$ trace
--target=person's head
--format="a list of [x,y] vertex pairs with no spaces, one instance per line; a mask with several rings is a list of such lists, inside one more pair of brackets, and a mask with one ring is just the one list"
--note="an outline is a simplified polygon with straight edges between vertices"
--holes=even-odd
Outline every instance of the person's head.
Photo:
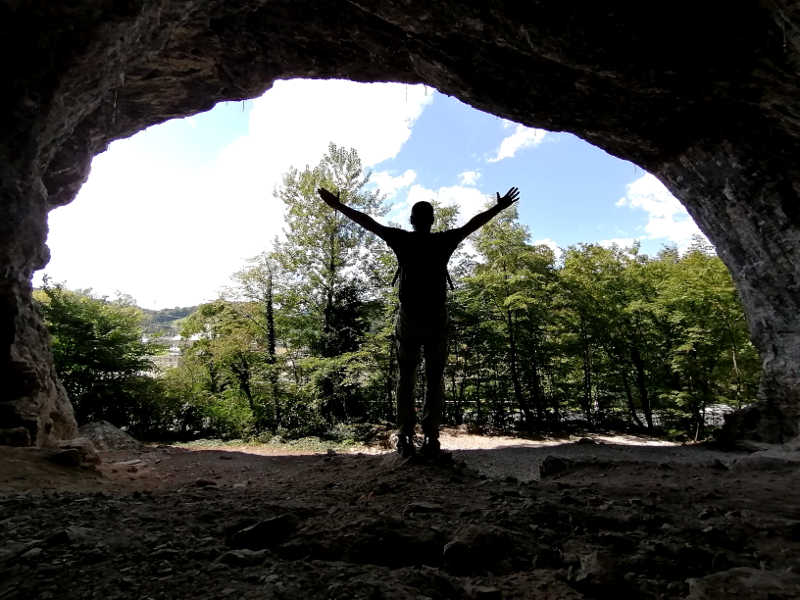
[[410,219],[410,222],[415,231],[425,232],[429,232],[434,222],[434,212],[432,204],[426,201],[419,201],[412,208]]

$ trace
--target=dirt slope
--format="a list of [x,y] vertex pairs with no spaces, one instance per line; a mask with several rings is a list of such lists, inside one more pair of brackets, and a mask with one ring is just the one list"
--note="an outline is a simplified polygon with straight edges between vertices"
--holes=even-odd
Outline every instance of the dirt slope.
[[430,464],[406,461],[375,449],[372,454],[269,455],[267,449],[202,450],[168,447],[103,452],[99,471],[55,466],[31,449],[1,449],[0,478],[0,600],[40,598],[342,598],[727,598],[747,594],[747,600],[800,598],[800,452],[773,452],[769,455],[726,454],[694,448],[631,444],[629,439],[538,444],[522,440],[444,436],[445,446],[460,446],[452,463]]

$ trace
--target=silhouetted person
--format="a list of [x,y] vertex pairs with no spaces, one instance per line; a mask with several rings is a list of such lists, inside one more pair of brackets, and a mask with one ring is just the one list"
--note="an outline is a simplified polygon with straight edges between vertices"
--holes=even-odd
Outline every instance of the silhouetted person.
[[410,221],[414,232],[382,225],[366,214],[342,204],[337,195],[323,188],[317,190],[324,202],[383,239],[396,254],[399,265],[399,295],[400,305],[395,332],[399,369],[397,392],[397,417],[399,425],[397,451],[405,458],[415,453],[413,441],[415,422],[414,399],[415,375],[421,347],[424,351],[426,378],[426,392],[421,423],[425,438],[422,447],[423,454],[430,457],[438,455],[440,448],[438,437],[442,410],[443,390],[443,373],[447,358],[447,333],[448,321],[446,305],[448,276],[447,265],[452,254],[463,240],[519,199],[519,190],[513,186],[504,196],[497,195],[497,204],[474,217],[462,227],[435,233],[430,232],[434,219],[433,206],[427,202],[418,202],[413,206]]

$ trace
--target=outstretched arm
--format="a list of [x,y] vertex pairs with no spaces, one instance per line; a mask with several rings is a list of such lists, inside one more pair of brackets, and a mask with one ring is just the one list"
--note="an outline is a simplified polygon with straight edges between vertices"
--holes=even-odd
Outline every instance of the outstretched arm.
[[464,225],[456,230],[461,233],[461,239],[465,238],[487,223],[503,210],[507,208],[519,200],[519,190],[515,187],[511,187],[505,195],[501,197],[498,191],[497,196],[497,204],[474,217]]
[[339,193],[335,194],[324,188],[319,188],[317,191],[322,200],[329,206],[340,212],[369,231],[386,240],[386,233],[390,228],[380,224],[367,214],[347,206],[341,202]]

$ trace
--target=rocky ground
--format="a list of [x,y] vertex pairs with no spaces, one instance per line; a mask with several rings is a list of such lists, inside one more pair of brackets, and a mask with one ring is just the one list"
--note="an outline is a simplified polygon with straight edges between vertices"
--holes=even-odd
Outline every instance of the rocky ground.
[[[622,437],[600,437],[542,442],[451,434],[442,439],[453,451],[453,460],[432,464],[402,459],[379,448],[358,453],[282,454],[277,447],[192,448],[169,446],[101,449],[99,466],[54,464],[52,451],[0,448],[0,599],[125,598],[157,599],[186,598],[415,598],[728,598],[746,595],[747,600],[800,598],[800,452],[782,447],[758,453],[727,453]],[[55,459],[69,464],[69,455]]]

